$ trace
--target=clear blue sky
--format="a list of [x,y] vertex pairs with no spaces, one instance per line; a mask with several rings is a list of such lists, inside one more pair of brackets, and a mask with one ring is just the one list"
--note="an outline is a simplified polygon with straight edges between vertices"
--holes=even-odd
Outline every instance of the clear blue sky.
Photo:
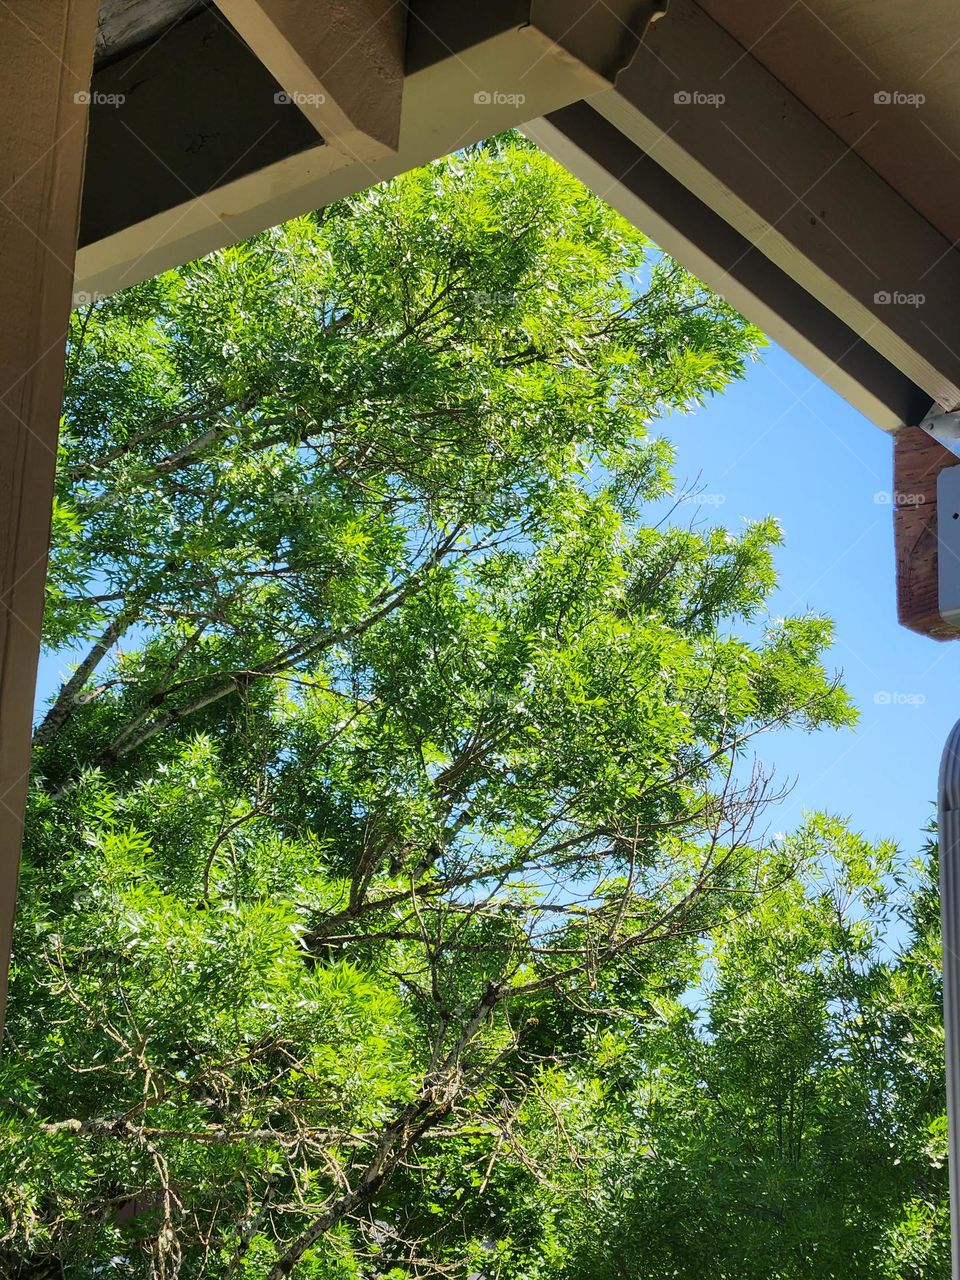
[[779,615],[811,609],[834,617],[837,639],[831,655],[861,713],[856,730],[815,734],[781,733],[763,739],[762,758],[796,786],[777,812],[769,815],[773,829],[787,831],[798,825],[804,810],[823,809],[845,817],[868,836],[894,838],[908,854],[916,851],[935,796],[938,761],[946,734],[960,714],[960,646],[914,635],[897,624],[892,523],[892,438],[864,418],[781,349],[771,345],[745,378],[697,414],[671,419],[667,432],[678,450],[677,478],[702,491],[703,506],[682,506],[676,514],[736,528],[742,521],[772,514],[782,523],[786,540],[778,555],[779,587],[772,606]]
[[[892,518],[889,496],[892,485],[892,441],[779,348],[770,346],[745,378],[696,414],[671,418],[665,427],[678,452],[677,478],[702,491],[703,504],[681,506],[675,516],[684,523],[693,518],[734,528],[744,520],[773,513],[784,526],[785,544],[777,558],[780,582],[772,607],[780,615],[810,608],[834,617],[838,633],[832,656],[861,712],[856,730],[809,735],[780,732],[762,740],[761,755],[781,779],[796,782],[788,799],[768,816],[771,830],[789,831],[799,824],[804,810],[824,809],[847,818],[868,836],[894,838],[908,854],[916,850],[935,795],[938,760],[945,736],[960,712],[960,645],[938,643],[905,631],[896,621]],[[61,654],[41,660],[38,703],[51,694],[72,655]]]

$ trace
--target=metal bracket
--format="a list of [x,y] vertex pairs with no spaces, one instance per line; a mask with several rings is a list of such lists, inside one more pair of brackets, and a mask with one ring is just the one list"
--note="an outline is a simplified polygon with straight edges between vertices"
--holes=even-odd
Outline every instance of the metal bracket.
[[957,456],[960,457],[960,409],[946,410],[935,404],[920,423],[920,427]]

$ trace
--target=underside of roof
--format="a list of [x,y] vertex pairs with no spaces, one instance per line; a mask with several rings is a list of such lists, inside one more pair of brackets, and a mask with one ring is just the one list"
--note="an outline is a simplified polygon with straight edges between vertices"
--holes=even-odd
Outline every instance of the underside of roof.
[[103,0],[99,7],[94,65],[97,70],[123,56],[137,52],[170,30],[180,21],[205,7],[201,0],[107,0]]
[[569,0],[494,0],[482,6],[453,5],[447,0],[367,0],[352,5],[274,0],[101,0],[77,275],[79,295],[104,294],[503,129],[520,126],[885,429],[920,420],[931,400],[951,409],[960,404],[960,329],[953,300],[960,292],[960,183],[941,180],[960,158],[960,123],[952,92],[960,67],[960,5],[933,0],[921,14],[895,0],[814,0],[802,5],[786,0],[627,0],[586,8]]
[[9,391],[0,400],[0,548],[0,942],[0,1006],[11,933],[43,593],[68,305],[85,303],[509,128],[523,130],[877,424],[896,433],[896,479],[925,500],[894,507],[902,622],[938,639],[960,632],[940,617],[937,590],[936,476],[953,457],[917,426],[931,409],[960,410],[960,120],[954,87],[960,80],[960,7],[955,0],[843,0],[484,0],[101,0],[59,0],[0,4],[0,102],[5,170],[0,235],[5,257],[0,355]]

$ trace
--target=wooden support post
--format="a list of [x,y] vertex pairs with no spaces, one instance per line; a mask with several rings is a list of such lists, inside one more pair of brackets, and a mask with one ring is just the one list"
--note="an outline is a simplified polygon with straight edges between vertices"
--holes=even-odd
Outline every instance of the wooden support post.
[[71,307],[88,101],[97,14],[96,0],[18,0],[15,5],[0,4],[0,344],[0,1021],[5,1001],[31,740],[31,729],[43,601],[67,324]]
[[919,426],[901,428],[894,437],[894,467],[893,504],[898,613],[900,623],[910,629],[939,640],[960,637],[960,629],[944,621],[939,611],[937,516],[937,476],[946,467],[960,465],[960,460]]

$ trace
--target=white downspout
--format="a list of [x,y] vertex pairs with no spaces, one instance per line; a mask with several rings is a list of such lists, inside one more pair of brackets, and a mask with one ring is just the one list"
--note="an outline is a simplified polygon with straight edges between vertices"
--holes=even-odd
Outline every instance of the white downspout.
[[947,1110],[949,1131],[949,1183],[952,1249],[952,1280],[960,1280],[960,720],[947,738],[941,762],[938,791],[940,884]]

